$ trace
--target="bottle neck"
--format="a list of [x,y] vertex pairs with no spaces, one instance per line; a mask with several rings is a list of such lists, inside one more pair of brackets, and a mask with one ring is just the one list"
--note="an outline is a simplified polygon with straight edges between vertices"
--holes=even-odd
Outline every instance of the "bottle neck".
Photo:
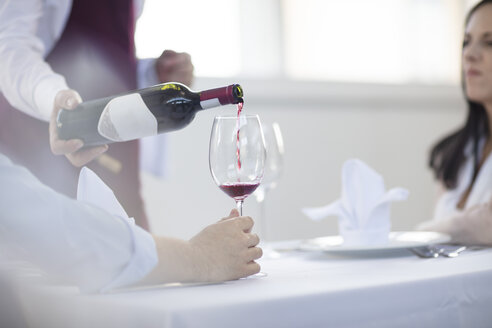
[[243,101],[242,96],[242,90],[240,86],[235,84],[229,86],[212,89],[206,90],[200,92],[200,101],[202,105],[202,108],[216,107],[217,106],[231,104],[236,104]]

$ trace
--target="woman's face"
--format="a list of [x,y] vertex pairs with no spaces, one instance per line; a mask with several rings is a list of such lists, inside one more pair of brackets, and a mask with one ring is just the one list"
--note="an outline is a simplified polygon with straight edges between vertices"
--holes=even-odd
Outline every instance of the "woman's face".
[[462,55],[463,71],[465,82],[467,96],[470,100],[484,104],[488,104],[492,105],[492,4],[487,4],[476,10],[471,17],[466,27],[465,32]]

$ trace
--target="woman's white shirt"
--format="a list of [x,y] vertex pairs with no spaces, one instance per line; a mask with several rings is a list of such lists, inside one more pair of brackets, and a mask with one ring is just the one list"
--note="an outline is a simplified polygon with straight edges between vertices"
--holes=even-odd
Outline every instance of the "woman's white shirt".
[[[474,162],[472,154],[472,146],[470,142],[465,149],[465,154],[466,160],[458,175],[457,186],[455,189],[445,191],[437,201],[434,213],[434,220],[444,220],[455,216],[478,204],[488,203],[492,197],[492,153],[488,156],[482,165],[467,199],[463,209],[458,209],[457,205],[470,185],[473,174]],[[483,140],[480,145],[483,146]]]

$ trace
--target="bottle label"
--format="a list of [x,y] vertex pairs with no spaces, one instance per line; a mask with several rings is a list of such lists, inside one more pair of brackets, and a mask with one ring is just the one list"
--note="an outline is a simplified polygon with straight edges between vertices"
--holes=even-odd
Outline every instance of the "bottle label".
[[98,124],[98,131],[101,136],[113,141],[118,142],[131,140],[149,136],[157,135],[158,129],[158,125],[157,120],[145,104],[139,93],[134,93],[114,98],[107,103],[100,117]]
[[206,109],[220,106],[221,104],[218,98],[211,98],[213,99],[202,100],[200,103],[200,105],[202,109]]

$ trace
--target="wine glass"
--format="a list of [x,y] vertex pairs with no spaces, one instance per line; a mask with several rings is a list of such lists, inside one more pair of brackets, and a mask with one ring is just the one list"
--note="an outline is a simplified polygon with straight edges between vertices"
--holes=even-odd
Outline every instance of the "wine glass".
[[254,195],[259,204],[260,210],[259,224],[260,228],[260,238],[263,242],[262,248],[264,252],[264,257],[273,258],[277,258],[280,254],[273,249],[268,243],[267,218],[266,214],[265,199],[268,192],[276,187],[278,181],[283,171],[284,144],[282,135],[279,124],[276,121],[271,124],[262,124],[265,141],[267,156],[262,182],[255,192]]
[[210,140],[209,155],[209,163],[212,176],[219,188],[236,201],[238,211],[242,216],[242,205],[245,198],[255,191],[260,184],[263,176],[266,157],[265,143],[261,124],[258,115],[241,115],[237,116],[219,116],[215,117]]

